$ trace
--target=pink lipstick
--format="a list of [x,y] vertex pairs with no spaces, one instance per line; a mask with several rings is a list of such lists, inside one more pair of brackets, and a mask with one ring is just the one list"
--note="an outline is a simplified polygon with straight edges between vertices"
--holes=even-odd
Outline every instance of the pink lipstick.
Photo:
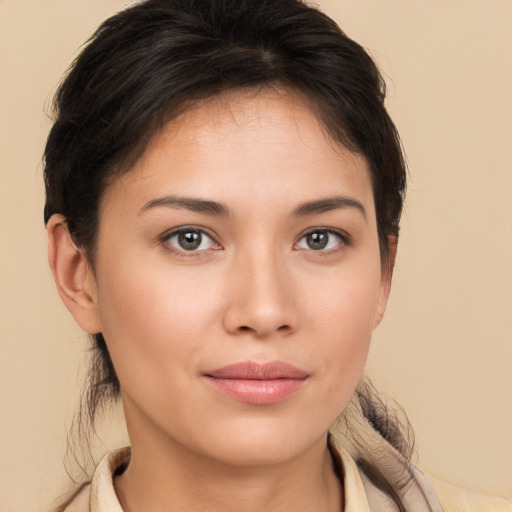
[[272,404],[280,402],[300,389],[310,376],[307,372],[288,363],[277,361],[264,364],[249,361],[232,364],[204,374],[210,384],[218,390],[240,401],[258,405]]

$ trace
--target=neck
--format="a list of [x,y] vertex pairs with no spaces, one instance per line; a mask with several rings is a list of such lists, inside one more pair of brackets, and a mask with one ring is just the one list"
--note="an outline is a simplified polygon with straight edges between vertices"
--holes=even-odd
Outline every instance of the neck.
[[114,486],[124,512],[155,512],[164,510],[186,512],[205,510],[212,512],[285,512],[308,512],[312,510],[324,512],[339,512],[344,509],[342,487],[334,471],[332,459],[324,436],[305,451],[288,460],[270,464],[229,464],[191,451],[163,434],[157,435],[153,431],[151,435],[141,436],[131,431],[132,456],[128,467],[123,474],[115,478]]

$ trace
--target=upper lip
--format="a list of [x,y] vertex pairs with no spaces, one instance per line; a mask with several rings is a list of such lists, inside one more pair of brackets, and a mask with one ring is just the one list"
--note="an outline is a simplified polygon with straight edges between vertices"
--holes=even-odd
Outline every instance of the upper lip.
[[293,379],[307,379],[310,375],[308,372],[293,365],[282,361],[275,361],[262,364],[251,361],[234,363],[206,373],[206,376],[221,379],[235,379],[258,380]]

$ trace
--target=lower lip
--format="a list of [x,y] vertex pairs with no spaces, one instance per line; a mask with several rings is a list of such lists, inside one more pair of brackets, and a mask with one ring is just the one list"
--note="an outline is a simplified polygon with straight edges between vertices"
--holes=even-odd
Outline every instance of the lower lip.
[[234,379],[207,377],[210,384],[218,390],[241,401],[251,404],[261,405],[274,404],[284,400],[299,390],[305,383],[307,379],[275,379],[267,380],[245,379]]

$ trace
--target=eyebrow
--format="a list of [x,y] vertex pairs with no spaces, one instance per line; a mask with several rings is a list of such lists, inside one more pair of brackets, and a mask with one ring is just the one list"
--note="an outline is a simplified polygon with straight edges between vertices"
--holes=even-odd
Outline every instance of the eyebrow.
[[294,212],[294,215],[301,217],[315,215],[338,209],[350,208],[354,208],[361,213],[365,220],[367,220],[366,210],[361,202],[353,198],[341,195],[305,202],[298,206]]
[[172,195],[170,196],[165,196],[154,199],[148,202],[140,209],[139,214],[157,207],[163,207],[185,209],[195,212],[205,214],[219,216],[232,216],[232,212],[225,204],[214,201],[206,200],[198,198],[181,197]]
[[[182,197],[172,195],[157,198],[148,202],[139,210],[139,214],[157,207],[163,207],[185,209],[195,212],[210,215],[226,217],[233,216],[233,212],[223,203],[198,198]],[[354,208],[360,212],[366,221],[367,217],[365,208],[360,201],[346,196],[339,195],[301,203],[293,212],[294,216],[301,217],[316,215],[337,209],[350,208]]]

